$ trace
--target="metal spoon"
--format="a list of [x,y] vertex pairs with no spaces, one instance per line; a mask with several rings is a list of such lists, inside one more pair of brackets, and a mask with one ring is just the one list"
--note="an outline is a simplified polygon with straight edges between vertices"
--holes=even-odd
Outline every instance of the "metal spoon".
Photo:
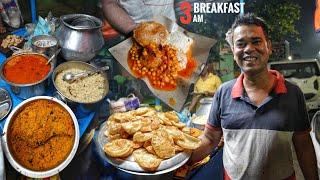
[[75,74],[70,72],[67,73],[63,75],[62,79],[67,82],[70,83],[71,83],[77,80],[78,79],[85,77],[90,76],[94,74],[102,71],[109,70],[109,66],[104,66],[104,67],[91,71],[87,71]]
[[48,60],[46,64],[47,65],[58,55],[61,50],[61,48],[57,50]]

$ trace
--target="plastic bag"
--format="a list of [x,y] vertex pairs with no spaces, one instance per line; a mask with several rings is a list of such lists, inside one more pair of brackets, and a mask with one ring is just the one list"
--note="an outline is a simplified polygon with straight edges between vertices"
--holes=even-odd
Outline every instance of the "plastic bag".
[[140,106],[140,102],[138,98],[132,94],[131,94],[127,97],[121,98],[116,101],[110,100],[109,99],[110,106],[110,110],[111,108],[112,113],[120,112],[124,112],[136,109]]

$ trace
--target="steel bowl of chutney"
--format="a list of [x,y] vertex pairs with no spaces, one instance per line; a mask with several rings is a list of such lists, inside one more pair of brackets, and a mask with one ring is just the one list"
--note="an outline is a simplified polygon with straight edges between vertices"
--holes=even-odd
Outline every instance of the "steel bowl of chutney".
[[37,96],[44,95],[49,85],[49,76],[53,73],[54,65],[51,63],[47,64],[48,57],[39,53],[35,53],[30,52],[26,53],[21,53],[10,57],[1,65],[0,70],[0,77],[7,83],[11,86],[11,89],[15,95],[23,99],[27,99],[31,97]]

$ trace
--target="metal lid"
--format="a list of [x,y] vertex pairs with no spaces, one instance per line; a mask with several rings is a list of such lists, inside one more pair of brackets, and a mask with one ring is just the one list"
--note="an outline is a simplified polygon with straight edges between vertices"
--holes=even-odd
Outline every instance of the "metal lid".
[[12,100],[10,95],[6,89],[2,88],[0,88],[0,120],[3,120],[9,113],[12,107]]

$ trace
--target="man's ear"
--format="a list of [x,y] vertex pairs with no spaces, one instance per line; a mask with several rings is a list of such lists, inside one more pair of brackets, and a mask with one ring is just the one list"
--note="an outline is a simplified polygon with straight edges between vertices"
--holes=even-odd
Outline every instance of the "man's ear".
[[270,39],[268,39],[267,42],[267,46],[269,54],[270,56],[272,53],[272,44]]

